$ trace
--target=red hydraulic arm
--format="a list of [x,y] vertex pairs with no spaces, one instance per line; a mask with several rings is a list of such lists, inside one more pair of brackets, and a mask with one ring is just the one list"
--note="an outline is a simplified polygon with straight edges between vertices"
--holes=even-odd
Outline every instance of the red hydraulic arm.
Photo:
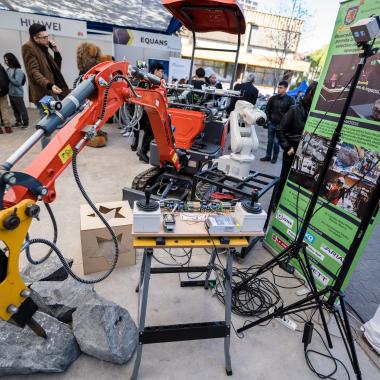
[[[175,149],[167,107],[167,99],[165,85],[156,77],[145,77],[146,81],[150,79],[155,83],[147,89],[139,88],[133,88],[127,78],[128,72],[128,62],[105,62],[96,66],[85,75],[82,83],[68,96],[62,102],[62,111],[53,113],[40,121],[37,127],[38,131],[3,164],[3,169],[10,171],[13,166],[38,140],[43,135],[41,129],[49,134],[59,128],[58,132],[48,145],[23,172],[38,180],[48,190],[43,199],[48,204],[56,199],[55,181],[62,172],[70,163],[75,147],[79,152],[86,144],[89,133],[94,135],[117,110],[126,102],[132,103],[143,106],[147,112],[158,147],[161,165],[171,165],[179,171],[180,165]],[[14,205],[24,199],[35,199],[26,188],[19,186],[14,186],[5,193],[3,207]],[[68,109],[67,115],[61,115]]]

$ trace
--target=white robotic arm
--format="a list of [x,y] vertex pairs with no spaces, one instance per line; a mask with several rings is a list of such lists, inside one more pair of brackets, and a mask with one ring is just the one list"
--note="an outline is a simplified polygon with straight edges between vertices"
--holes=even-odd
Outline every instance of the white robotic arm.
[[226,173],[240,178],[244,178],[248,176],[255,158],[253,152],[258,149],[259,143],[255,129],[255,125],[263,125],[266,121],[266,114],[262,111],[258,109],[250,103],[245,101],[240,100],[236,102],[234,111],[232,111],[229,118],[232,154],[223,156],[217,160],[218,168]]
[[231,150],[236,159],[241,160],[248,159],[253,160],[252,157],[252,153],[258,148],[259,143],[255,129],[255,124],[261,124],[266,122],[266,114],[262,111],[256,108],[250,103],[245,101],[239,100],[236,104],[234,111],[231,112],[229,121],[230,125],[231,143]]

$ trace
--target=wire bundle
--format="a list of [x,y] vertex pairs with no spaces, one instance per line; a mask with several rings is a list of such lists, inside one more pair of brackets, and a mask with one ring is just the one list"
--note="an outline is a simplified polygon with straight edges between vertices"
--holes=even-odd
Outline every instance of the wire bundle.
[[[269,279],[260,277],[255,277],[243,287],[237,291],[232,291],[232,312],[238,315],[251,318],[253,317],[258,318],[269,314],[269,310],[273,307],[278,308],[283,306],[283,301],[277,288]],[[251,277],[260,267],[259,265],[255,265],[248,268],[239,268],[233,267],[231,283],[233,289],[243,281]],[[225,291],[226,273],[224,268],[220,265],[215,265],[214,269],[218,275],[219,279],[217,282],[215,290],[215,294],[220,302],[225,303]]]

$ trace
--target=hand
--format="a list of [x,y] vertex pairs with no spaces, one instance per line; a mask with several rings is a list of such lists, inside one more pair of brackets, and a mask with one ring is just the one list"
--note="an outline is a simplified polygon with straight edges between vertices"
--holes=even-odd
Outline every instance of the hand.
[[295,154],[295,151],[293,147],[292,147],[288,150],[287,155],[290,156],[291,156]]
[[50,48],[54,51],[52,52],[58,52],[58,48],[56,42],[49,40],[49,44]]
[[54,85],[52,87],[52,92],[55,94],[61,94],[62,92],[62,88],[61,90],[58,86]]

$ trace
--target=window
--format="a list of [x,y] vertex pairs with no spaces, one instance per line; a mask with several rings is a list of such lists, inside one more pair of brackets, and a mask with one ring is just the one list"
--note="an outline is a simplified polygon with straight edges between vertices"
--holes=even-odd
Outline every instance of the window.
[[[276,81],[276,69],[272,68],[268,68],[255,66],[248,66],[247,70],[249,71],[247,72],[253,72],[255,75],[255,84],[263,86],[274,86],[274,85]],[[277,77],[277,81],[279,80],[283,77],[284,71],[285,70],[279,70]]]

